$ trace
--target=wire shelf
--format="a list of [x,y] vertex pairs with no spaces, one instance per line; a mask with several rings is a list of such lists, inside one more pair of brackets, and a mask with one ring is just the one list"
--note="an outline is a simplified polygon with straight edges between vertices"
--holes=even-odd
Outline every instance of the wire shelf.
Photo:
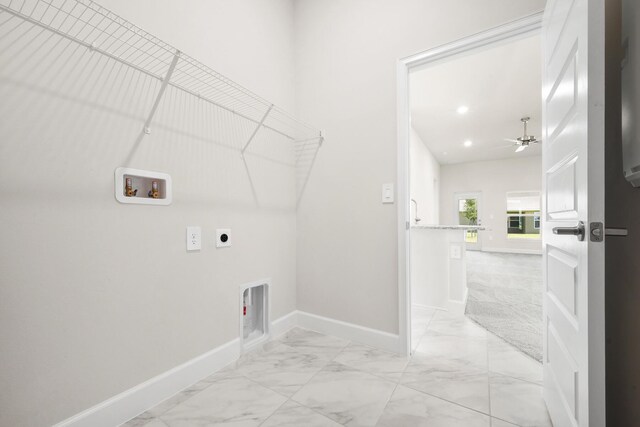
[[79,44],[93,52],[97,52],[162,82],[162,88],[146,125],[149,123],[166,86],[177,88],[225,110],[231,112],[256,125],[256,132],[261,129],[268,129],[302,146],[309,140],[315,140],[319,145],[322,141],[321,131],[296,119],[288,113],[191,57],[90,0],[0,0],[0,25],[4,25],[15,19],[36,26]]

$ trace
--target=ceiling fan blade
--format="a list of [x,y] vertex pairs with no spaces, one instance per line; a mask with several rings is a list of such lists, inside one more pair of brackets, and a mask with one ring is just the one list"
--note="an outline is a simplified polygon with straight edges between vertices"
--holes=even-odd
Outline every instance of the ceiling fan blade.
[[510,142],[517,143],[515,144],[520,144],[520,141],[514,139],[510,139],[506,138],[503,140]]
[[522,145],[518,147],[515,151],[516,153],[519,152],[520,152],[526,149],[527,147],[526,145]]

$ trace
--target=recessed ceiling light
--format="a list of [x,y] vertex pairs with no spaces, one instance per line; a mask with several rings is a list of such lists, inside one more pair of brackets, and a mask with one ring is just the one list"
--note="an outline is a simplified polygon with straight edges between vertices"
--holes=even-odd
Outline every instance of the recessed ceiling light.
[[470,140],[466,140],[465,142],[464,140],[464,146],[467,147],[471,147],[473,144],[474,143]]
[[459,106],[456,111],[457,111],[458,114],[465,114],[469,111],[469,107],[462,105],[463,106]]

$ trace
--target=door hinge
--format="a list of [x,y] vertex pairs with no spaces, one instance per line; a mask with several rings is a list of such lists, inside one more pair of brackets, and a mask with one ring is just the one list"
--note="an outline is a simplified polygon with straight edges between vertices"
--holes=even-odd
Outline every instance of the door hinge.
[[593,242],[601,242],[604,240],[604,236],[621,237],[628,236],[628,230],[625,228],[604,228],[603,222],[591,222],[590,225],[590,240]]

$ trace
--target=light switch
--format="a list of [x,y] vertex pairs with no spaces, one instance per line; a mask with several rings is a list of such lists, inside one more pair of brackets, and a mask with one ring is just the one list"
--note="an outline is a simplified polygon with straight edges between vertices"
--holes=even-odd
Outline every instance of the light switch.
[[461,246],[456,244],[452,244],[450,247],[450,258],[453,259],[461,259],[462,253]]
[[187,226],[186,237],[187,251],[193,251],[201,249],[201,227],[197,226]]
[[392,183],[386,183],[388,184],[383,184],[382,189],[382,203],[394,203],[394,184]]

